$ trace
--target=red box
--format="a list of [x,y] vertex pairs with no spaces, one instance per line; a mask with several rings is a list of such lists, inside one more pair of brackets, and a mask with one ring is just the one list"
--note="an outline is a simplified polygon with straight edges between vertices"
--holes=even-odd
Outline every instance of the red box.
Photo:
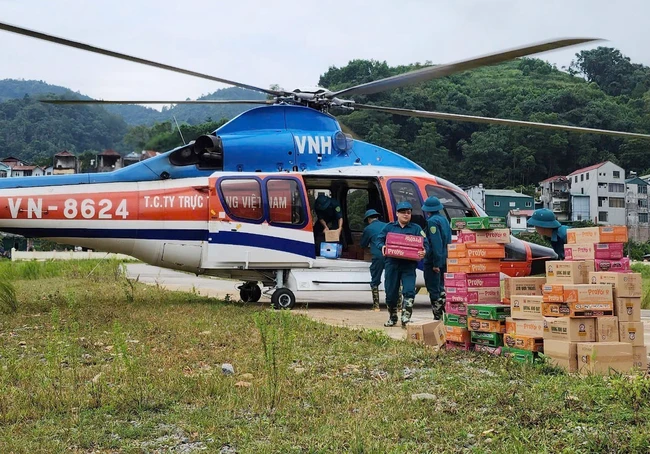
[[389,257],[402,259],[416,261],[421,261],[419,254],[422,249],[418,249],[400,246],[386,245],[385,252],[385,257]]
[[467,307],[465,303],[461,302],[452,302],[448,300],[447,299],[445,306],[445,312],[449,313],[450,314],[463,315],[467,315]]
[[386,246],[394,246],[410,248],[414,249],[419,250],[424,248],[424,237],[420,235],[410,235],[388,232],[386,238]]
[[626,257],[618,260],[603,260],[595,259],[595,270],[598,271],[621,272],[628,271],[630,270],[630,259]]
[[600,260],[621,260],[624,256],[624,243],[594,243],[594,258]]

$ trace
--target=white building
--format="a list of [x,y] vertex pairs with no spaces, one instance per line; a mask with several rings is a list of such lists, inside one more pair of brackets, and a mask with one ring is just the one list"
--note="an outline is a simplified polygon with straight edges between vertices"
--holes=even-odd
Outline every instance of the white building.
[[465,191],[474,202],[479,206],[485,210],[485,190],[482,183],[477,186],[468,188],[464,188]]
[[554,176],[544,180],[539,183],[540,193],[540,198],[543,208],[553,211],[558,221],[563,222],[568,221],[571,210],[570,201],[570,183],[567,176]]
[[532,215],[534,210],[524,210],[516,209],[508,211],[507,220],[507,225],[514,233],[528,230],[527,221]]
[[649,209],[648,182],[636,176],[637,175],[631,171],[630,178],[626,180],[626,202],[628,229],[629,239],[638,242],[647,242],[650,238]]
[[589,196],[589,219],[597,224],[608,225],[626,225],[626,186],[624,169],[609,161],[576,170],[566,177],[570,180],[572,196],[576,194],[578,200],[584,200],[579,196]]

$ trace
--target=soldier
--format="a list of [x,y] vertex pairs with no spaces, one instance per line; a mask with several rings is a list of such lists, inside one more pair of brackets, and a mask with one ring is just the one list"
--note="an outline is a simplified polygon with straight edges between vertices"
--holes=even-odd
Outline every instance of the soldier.
[[567,241],[567,232],[569,227],[562,225],[556,218],[554,213],[548,209],[539,209],[534,211],[527,224],[535,227],[537,233],[549,239],[553,249],[557,254],[559,260],[564,260],[565,256],[564,247]]
[[[383,326],[391,327],[397,325],[397,307],[399,296],[399,287],[401,282],[402,288],[403,302],[401,322],[403,327],[409,322],[412,314],[415,295],[415,284],[417,261],[391,257],[385,257],[385,280],[386,302],[389,314],[389,319]],[[398,221],[387,224],[379,235],[378,242],[382,247],[382,251],[385,256],[385,243],[387,234],[391,232],[412,235],[420,235],[426,239],[426,235],[419,225],[410,222],[411,218],[412,206],[409,202],[399,202],[396,208]],[[419,251],[419,257],[424,258],[428,249],[428,243],[425,239],[423,250]]]
[[381,283],[381,276],[384,270],[384,258],[381,245],[378,242],[379,235],[387,224],[378,220],[380,215],[375,209],[370,209],[365,212],[364,219],[368,224],[364,230],[360,242],[361,247],[366,248],[370,245],[370,250],[372,257],[372,261],[370,266],[371,280],[371,289],[373,301],[373,311],[379,311],[379,286]]
[[338,232],[338,239],[340,240],[341,233],[343,225],[343,215],[340,205],[338,201],[321,193],[315,201],[314,207],[316,214],[317,220],[313,227],[317,256],[320,252],[320,243],[325,240],[325,231],[333,230]]
[[430,215],[427,220],[427,226],[426,233],[429,246],[429,250],[424,260],[424,277],[432,308],[433,314],[435,320],[440,320],[443,314],[445,302],[444,297],[444,273],[446,269],[447,251],[447,245],[451,243],[451,238],[452,234],[449,222],[444,214],[441,213],[443,206],[437,197],[432,196],[427,199],[422,207],[422,211]]

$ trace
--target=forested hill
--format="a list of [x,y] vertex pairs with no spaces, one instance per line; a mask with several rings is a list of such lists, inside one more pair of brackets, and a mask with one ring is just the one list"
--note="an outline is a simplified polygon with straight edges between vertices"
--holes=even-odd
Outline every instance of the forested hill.
[[[600,48],[581,52],[566,73],[538,59],[523,59],[467,72],[422,84],[364,97],[357,97],[356,101],[396,107],[545,122],[555,122],[586,127],[650,133],[650,69],[630,62],[615,49]],[[358,111],[337,117],[363,139],[401,153],[421,164],[430,172],[464,185],[483,183],[488,187],[498,188],[534,184],[552,175],[565,175],[578,168],[609,159],[621,165],[628,171],[644,172],[650,168],[650,141],[613,138],[601,135],[541,131],[528,128],[483,125],[470,123],[410,118],[364,111]],[[356,60],[341,68],[332,67],[320,78],[320,85],[338,89],[407,71],[418,66],[392,67],[376,61]]]

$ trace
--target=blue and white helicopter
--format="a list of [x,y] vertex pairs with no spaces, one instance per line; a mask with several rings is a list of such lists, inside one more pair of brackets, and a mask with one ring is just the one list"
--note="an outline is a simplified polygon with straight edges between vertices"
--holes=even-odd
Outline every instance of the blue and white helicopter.
[[[40,177],[0,179],[0,230],[32,237],[41,237],[103,251],[127,254],[157,266],[239,280],[241,300],[258,301],[266,288],[275,307],[293,308],[297,291],[368,291],[370,278],[369,265],[359,247],[360,227],[351,224],[351,199],[358,197],[382,214],[383,220],[394,220],[394,206],[405,199],[413,203],[413,221],[423,223],[422,201],[432,194],[442,199],[448,217],[482,215],[486,214],[455,184],[430,174],[415,163],[394,152],[347,136],[329,109],[361,109],[415,117],[541,128],[633,138],[650,138],[645,134],[387,107],[355,103],[353,97],[401,87],[524,56],[592,41],[580,38],[549,41],[445,65],[433,66],[332,92],[324,88],[285,90],[266,89],[158,63],[0,22],[0,29],[74,48],[265,93],[269,100],[229,100],[165,101],[129,100],[46,100],[42,102],[74,104],[242,104],[263,105],[245,112],[210,134],[202,136],[188,144],[114,172]],[[324,191],[340,202],[345,219],[340,239],[343,244],[343,257],[336,260],[320,257],[313,231],[313,196]],[[543,271],[543,261],[557,257],[551,249],[511,238],[501,269],[504,274],[523,276]],[[418,274],[417,286],[424,286],[422,273]]]

